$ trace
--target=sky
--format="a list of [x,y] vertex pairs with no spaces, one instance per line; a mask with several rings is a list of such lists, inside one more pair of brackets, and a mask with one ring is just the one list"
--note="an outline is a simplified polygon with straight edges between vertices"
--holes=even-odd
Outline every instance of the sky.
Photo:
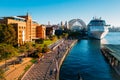
[[37,21],[38,23],[43,24],[48,24],[48,22],[49,20],[51,24],[57,24],[61,22],[62,21],[70,21],[72,19],[81,19],[87,24],[88,24],[90,20],[94,17],[102,17],[106,22],[106,23],[111,25],[112,26],[120,26],[120,0],[0,0],[0,17],[9,16],[15,16],[22,15],[26,15],[27,13],[27,11],[32,18],[32,19]]

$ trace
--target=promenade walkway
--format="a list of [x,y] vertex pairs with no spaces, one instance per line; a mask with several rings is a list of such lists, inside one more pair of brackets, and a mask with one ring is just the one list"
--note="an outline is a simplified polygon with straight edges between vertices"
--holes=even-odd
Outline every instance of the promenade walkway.
[[42,59],[38,62],[32,65],[32,67],[27,71],[29,72],[25,72],[27,73],[23,76],[22,80],[56,80],[57,72],[59,71],[58,68],[58,64],[59,64],[61,59],[66,51],[69,47],[74,41],[75,40],[63,40],[59,42],[60,43],[55,44],[55,46],[51,48],[52,50],[50,53],[46,54],[44,54],[44,58]]
[[18,80],[19,78],[24,72],[25,67],[32,64],[30,61],[32,58],[24,58],[22,63],[20,64],[13,65],[9,66],[9,71],[8,69],[5,73],[5,79],[8,80]]

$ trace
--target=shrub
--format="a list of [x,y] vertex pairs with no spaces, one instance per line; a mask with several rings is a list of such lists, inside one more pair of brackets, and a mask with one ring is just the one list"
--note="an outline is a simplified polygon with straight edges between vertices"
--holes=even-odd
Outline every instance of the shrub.
[[35,63],[37,61],[34,57],[31,61],[33,63]]
[[46,44],[44,44],[44,46],[42,50],[42,53],[46,53],[46,52],[50,51],[50,50]]
[[30,67],[30,65],[27,65],[24,70],[25,70],[25,73]]
[[44,39],[39,39],[35,40],[35,43],[42,44],[44,43]]

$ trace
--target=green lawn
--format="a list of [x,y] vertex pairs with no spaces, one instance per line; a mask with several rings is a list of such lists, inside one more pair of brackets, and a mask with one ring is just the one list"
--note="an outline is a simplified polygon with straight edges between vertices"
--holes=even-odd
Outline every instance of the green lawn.
[[44,40],[44,43],[39,45],[42,47],[44,47],[45,43],[47,46],[49,45],[55,42],[55,41],[48,40]]

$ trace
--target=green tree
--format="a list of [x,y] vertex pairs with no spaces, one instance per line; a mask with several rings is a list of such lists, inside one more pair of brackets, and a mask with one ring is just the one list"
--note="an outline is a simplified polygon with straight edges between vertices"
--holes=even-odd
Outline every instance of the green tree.
[[42,48],[40,47],[41,46],[37,47],[37,52],[40,53],[42,52]]
[[18,55],[17,49],[10,45],[6,44],[0,44],[0,50],[1,60],[4,60],[5,62],[5,69],[6,67],[6,60],[16,56]]
[[19,47],[19,51],[21,54],[25,54],[27,50],[26,47],[27,46],[21,46]]
[[13,26],[12,25],[8,25],[2,24],[0,26],[0,43],[4,43],[13,45],[17,45],[17,39],[16,36],[17,38],[16,34],[17,35],[15,30]]
[[1,61],[3,59],[9,59],[10,58],[18,55],[17,49],[10,45],[4,44],[0,44],[0,51],[1,59],[0,57]]
[[46,53],[46,52],[50,51],[50,50],[46,44],[44,44],[44,46],[42,50],[42,53]]
[[52,35],[48,37],[51,39],[49,40],[56,41],[57,40],[57,36],[56,35]]
[[9,59],[7,58],[10,56],[9,51],[10,51],[7,44],[0,44],[0,48],[1,60]]
[[34,50],[35,54],[32,54],[33,56],[38,57],[38,54],[41,53],[42,53],[42,46],[41,48],[40,44],[35,44],[34,49],[35,47],[35,52]]
[[27,57],[29,54],[30,53],[34,51],[33,43],[29,42],[24,45],[26,48],[26,52],[25,56]]
[[69,33],[69,37],[75,37],[73,38],[81,36],[81,32],[79,31],[73,32],[75,31],[70,31]]
[[62,37],[66,39],[68,37],[68,33],[63,33]]
[[0,68],[0,80],[5,80],[4,75],[4,70]]
[[34,48],[33,45],[33,43],[29,42],[27,42],[27,44],[26,42],[24,46],[26,47],[27,51]]

